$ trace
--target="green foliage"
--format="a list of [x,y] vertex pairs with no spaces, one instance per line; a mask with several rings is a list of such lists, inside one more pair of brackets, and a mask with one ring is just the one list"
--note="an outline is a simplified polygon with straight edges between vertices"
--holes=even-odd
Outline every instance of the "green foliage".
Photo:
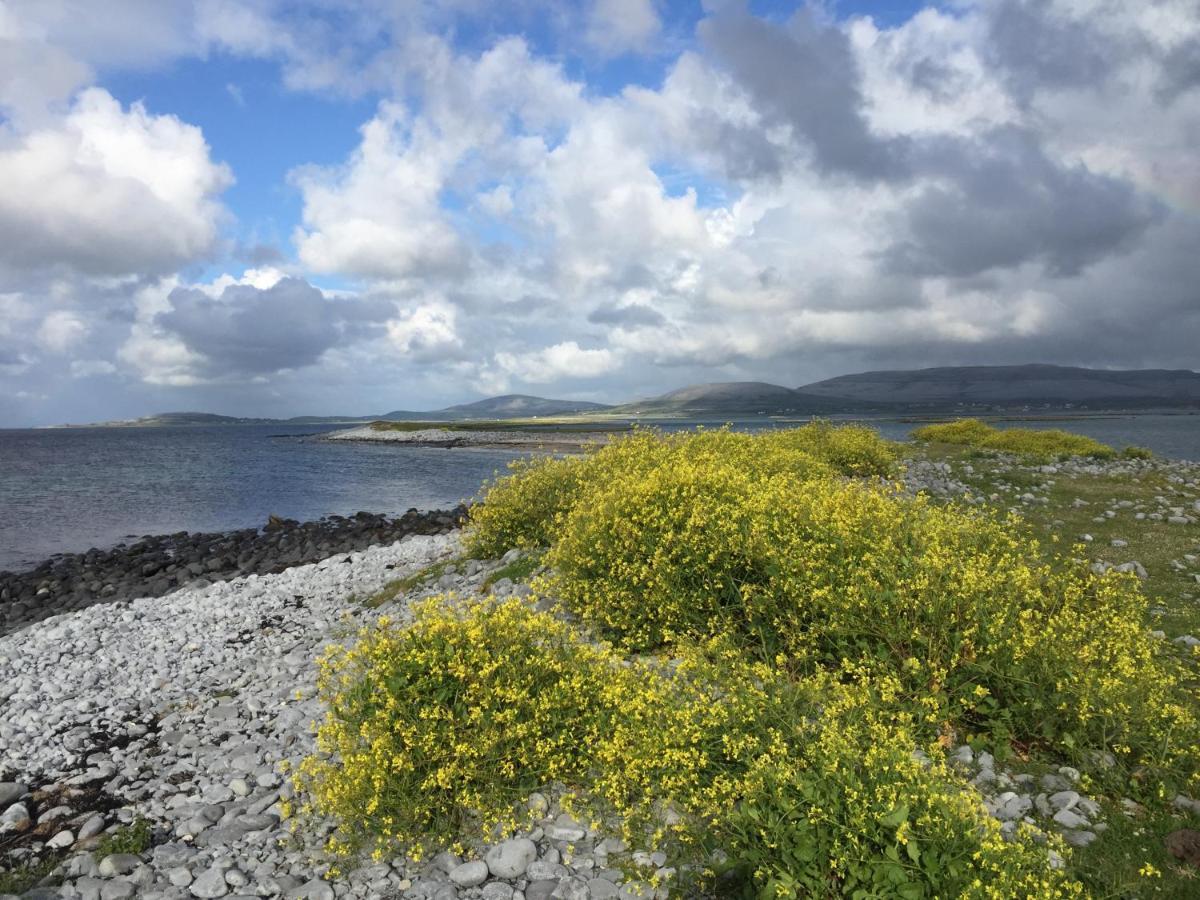
[[1149,460],[1154,458],[1153,452],[1147,448],[1139,446],[1131,445],[1122,449],[1119,454],[1121,458],[1133,460]]
[[139,854],[149,849],[152,841],[152,828],[149,820],[139,817],[132,822],[102,836],[94,852],[94,855],[99,861],[112,854]]
[[503,579],[508,579],[516,584],[527,581],[542,564],[541,554],[534,552],[526,552],[515,560],[497,569],[488,576],[482,587],[485,591],[497,582]]
[[299,782],[312,806],[340,822],[331,850],[370,845],[381,857],[394,847],[485,837],[525,822],[522,802],[532,790],[565,785],[567,808],[620,832],[634,847],[667,849],[680,872],[701,872],[720,848],[729,857],[698,890],[734,888],[758,897],[1078,897],[1081,886],[1050,867],[1046,849],[1023,830],[1004,840],[973,789],[947,767],[942,749],[951,739],[989,744],[998,757],[1015,745],[1085,759],[1096,749],[1113,753],[1122,790],[1173,796],[1171,778],[1196,775],[1197,688],[1169,643],[1151,639],[1144,624],[1146,602],[1134,577],[1092,574],[1082,563],[1048,554],[1021,521],[908,495],[873,476],[890,471],[892,449],[863,434],[820,424],[805,430],[749,436],[723,430],[674,436],[639,431],[579,460],[542,460],[495,484],[474,517],[472,541],[493,551],[544,544],[551,573],[536,588],[551,591],[576,618],[572,625],[519,601],[430,601],[404,629],[385,621],[324,661],[319,688],[329,710],[316,754],[303,766]]
[[520,602],[486,602],[468,606],[442,596],[418,606],[415,623],[401,628],[383,616],[375,627],[363,630],[353,647],[332,647],[320,661],[319,691],[329,710],[318,735],[318,753],[305,761],[298,782],[322,811],[336,817],[344,827],[328,844],[332,852],[349,851],[365,844],[378,851],[394,842],[421,848],[453,840],[468,830],[488,834],[496,827],[515,827],[514,808],[533,791],[553,781],[576,782],[604,729],[601,693],[611,661],[603,649],[590,646],[565,624]]
[[950,423],[929,425],[914,430],[913,435],[917,440],[970,446],[1044,459],[1064,458],[1078,456],[1106,459],[1114,457],[1117,453],[1113,448],[1085,436],[1057,429],[1039,430],[1020,428],[996,429],[976,419],[962,419]]

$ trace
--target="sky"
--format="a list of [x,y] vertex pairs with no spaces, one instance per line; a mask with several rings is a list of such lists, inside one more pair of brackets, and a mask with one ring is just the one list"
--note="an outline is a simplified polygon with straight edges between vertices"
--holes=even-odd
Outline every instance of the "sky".
[[826,0],[812,3],[637,0],[104,0],[0,0],[0,428],[93,421],[180,410],[277,417],[429,409],[507,392],[617,402],[707,381],[763,380],[791,386],[865,369],[1042,362],[1117,368],[1200,366],[1200,0]]

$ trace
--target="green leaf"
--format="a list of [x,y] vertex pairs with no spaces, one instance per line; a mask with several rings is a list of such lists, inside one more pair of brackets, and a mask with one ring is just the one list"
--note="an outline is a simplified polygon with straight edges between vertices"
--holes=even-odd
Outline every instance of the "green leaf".
[[907,804],[902,804],[897,807],[881,820],[881,824],[887,827],[897,828],[908,819],[909,812],[909,808]]

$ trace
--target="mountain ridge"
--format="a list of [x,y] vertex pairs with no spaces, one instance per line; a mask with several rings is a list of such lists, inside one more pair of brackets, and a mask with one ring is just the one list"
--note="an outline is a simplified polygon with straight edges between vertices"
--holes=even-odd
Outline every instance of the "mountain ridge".
[[136,419],[97,423],[92,427],[266,424],[284,425],[357,424],[379,420],[440,422],[598,414],[620,417],[794,416],[936,412],[985,412],[1033,408],[1109,410],[1200,409],[1200,373],[1185,369],[1110,370],[1040,364],[1004,366],[935,367],[909,370],[880,370],[843,375],[793,388],[766,382],[719,382],[687,386],[656,396],[613,406],[587,401],[558,400],[513,393],[428,411],[397,410],[376,416],[298,416],[284,419],[237,417],[198,412],[168,412]]

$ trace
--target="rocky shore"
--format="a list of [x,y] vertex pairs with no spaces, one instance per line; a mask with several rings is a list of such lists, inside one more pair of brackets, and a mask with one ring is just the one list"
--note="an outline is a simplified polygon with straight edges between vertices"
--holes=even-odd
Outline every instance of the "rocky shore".
[[57,555],[22,573],[0,572],[0,636],[62,612],[84,609],[96,603],[164,595],[185,586],[199,587],[240,576],[278,573],[289,567],[397,541],[410,535],[443,534],[459,525],[466,513],[465,506],[449,510],[423,512],[413,509],[398,517],[362,512],[349,517],[333,516],[305,523],[272,517],[263,528],[213,533],[187,533],[151,536],[107,550],[92,549],[84,553]]
[[540,450],[555,452],[574,452],[589,444],[608,441],[613,433],[602,431],[593,432],[510,430],[464,430],[434,427],[410,430],[376,429],[370,425],[340,431],[330,432],[321,436],[320,440],[399,444],[403,445],[452,449],[457,448]]

